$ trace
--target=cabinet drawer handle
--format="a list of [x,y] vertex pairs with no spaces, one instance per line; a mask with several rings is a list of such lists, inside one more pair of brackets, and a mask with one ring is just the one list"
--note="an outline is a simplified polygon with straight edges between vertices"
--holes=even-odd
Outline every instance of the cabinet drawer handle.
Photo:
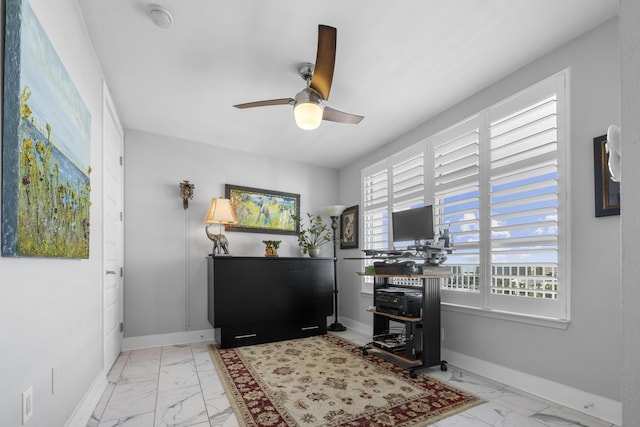
[[307,327],[302,327],[301,330],[306,330],[319,329],[319,326],[311,326]]
[[233,337],[237,339],[246,338],[256,337],[258,335],[254,333],[252,334],[240,335]]
[[117,274],[115,270],[106,270],[106,274],[108,275],[113,274],[113,275]]

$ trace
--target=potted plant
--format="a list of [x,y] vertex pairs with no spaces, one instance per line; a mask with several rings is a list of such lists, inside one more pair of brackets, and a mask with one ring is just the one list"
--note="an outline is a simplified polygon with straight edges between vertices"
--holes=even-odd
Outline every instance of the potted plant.
[[303,227],[302,219],[298,216],[294,216],[294,220],[299,223],[298,244],[302,249],[304,254],[308,253],[312,257],[318,257],[321,246],[333,240],[332,231],[323,221],[320,215],[313,215],[307,212],[308,221],[309,223],[307,227]]
[[278,257],[277,253],[277,249],[279,248],[281,241],[279,240],[263,240],[262,242],[266,245],[265,250],[265,256],[268,257]]

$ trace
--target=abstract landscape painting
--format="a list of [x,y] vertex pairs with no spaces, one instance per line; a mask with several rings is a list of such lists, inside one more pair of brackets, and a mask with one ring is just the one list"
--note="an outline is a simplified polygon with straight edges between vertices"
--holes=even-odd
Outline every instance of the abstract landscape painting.
[[2,256],[26,257],[89,258],[90,227],[90,113],[27,0],[6,0],[7,21],[5,39],[5,77],[2,158]]
[[294,218],[299,215],[300,205],[300,195],[296,194],[225,184],[225,197],[229,199],[238,222],[234,225],[225,225],[225,230],[230,231],[258,232],[267,233],[296,235],[299,230],[299,225]]

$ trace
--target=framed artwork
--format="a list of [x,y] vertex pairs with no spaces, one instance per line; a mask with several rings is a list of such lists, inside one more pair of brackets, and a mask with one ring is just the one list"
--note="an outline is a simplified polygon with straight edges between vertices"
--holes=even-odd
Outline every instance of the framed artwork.
[[616,215],[620,215],[620,183],[612,180],[608,165],[608,154],[605,147],[606,141],[606,134],[593,139],[594,147],[594,165],[595,187],[595,216],[598,217]]
[[359,242],[359,208],[357,204],[344,210],[341,215],[340,230],[340,244],[341,249],[347,249],[358,248]]
[[79,93],[27,0],[6,0],[6,15],[12,18],[7,21],[5,37],[5,77],[2,154],[2,256],[27,257],[88,258],[90,230],[90,138],[91,116]]
[[300,216],[300,195],[296,194],[225,184],[225,197],[230,199],[238,223],[234,225],[225,225],[225,230],[232,231],[254,232],[297,235],[299,231],[299,224],[294,220],[294,216]]

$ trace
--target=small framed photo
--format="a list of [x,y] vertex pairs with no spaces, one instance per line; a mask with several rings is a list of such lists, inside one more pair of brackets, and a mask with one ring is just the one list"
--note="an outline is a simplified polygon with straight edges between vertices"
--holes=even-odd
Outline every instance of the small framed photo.
[[340,230],[340,249],[351,249],[359,247],[359,209],[357,204],[344,210],[341,215]]
[[595,188],[595,216],[599,217],[615,215],[620,215],[620,183],[612,180],[608,165],[608,154],[606,150],[607,135],[604,135],[594,138],[594,166]]

